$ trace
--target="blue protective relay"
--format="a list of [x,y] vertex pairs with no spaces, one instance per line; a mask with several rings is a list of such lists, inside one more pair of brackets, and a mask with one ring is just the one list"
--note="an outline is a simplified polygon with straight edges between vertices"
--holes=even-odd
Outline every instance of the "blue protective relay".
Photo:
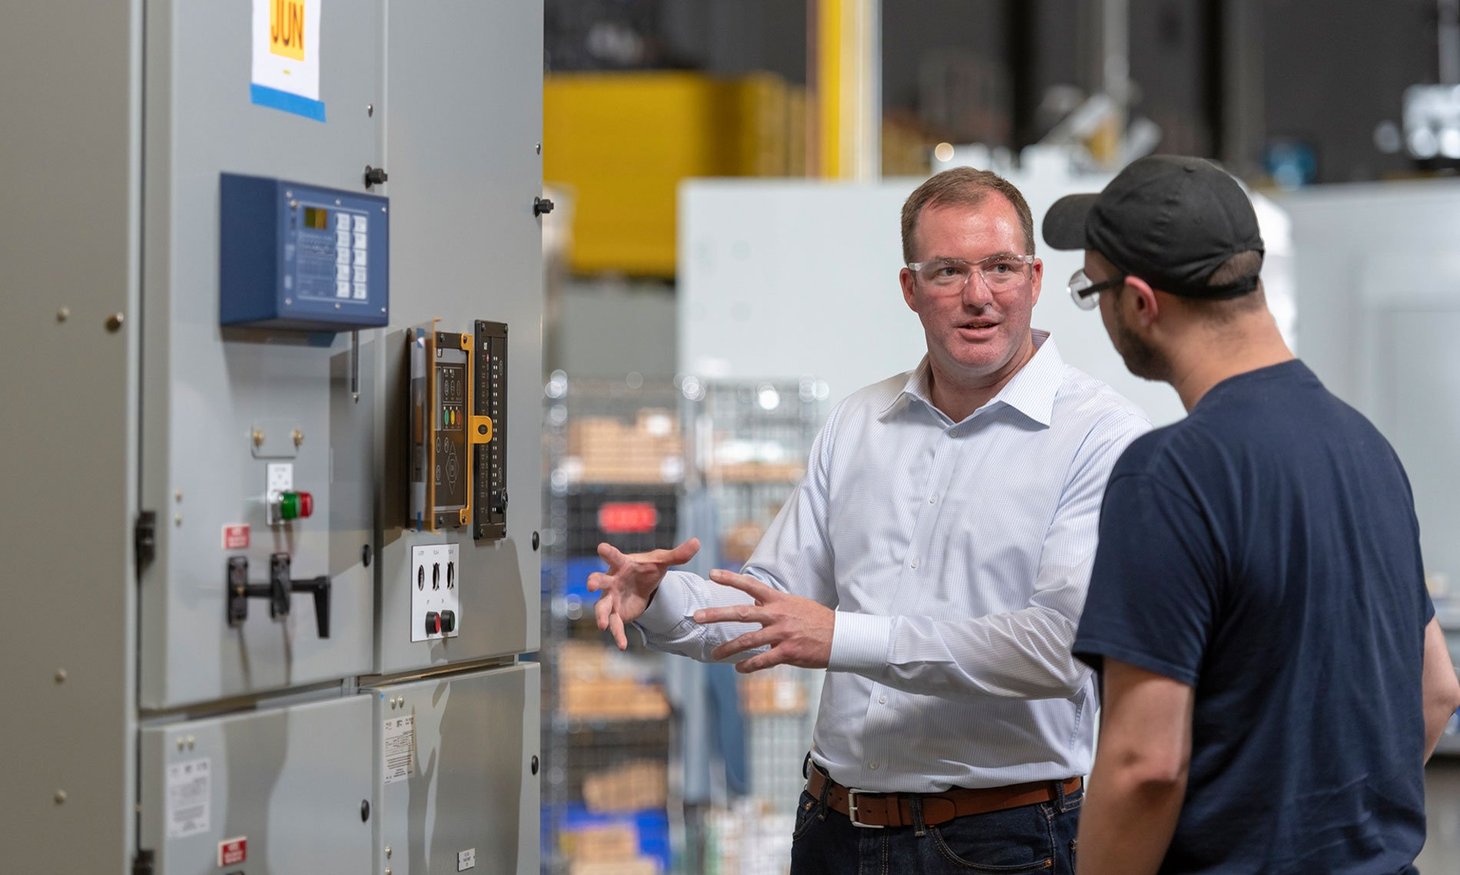
[[262,177],[222,174],[220,188],[220,324],[315,331],[341,331],[387,325],[389,317],[389,215],[387,198]]

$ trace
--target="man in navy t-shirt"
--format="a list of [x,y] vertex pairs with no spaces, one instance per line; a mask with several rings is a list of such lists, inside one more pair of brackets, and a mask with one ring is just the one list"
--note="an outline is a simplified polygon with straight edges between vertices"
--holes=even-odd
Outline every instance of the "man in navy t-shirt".
[[1460,688],[1426,590],[1410,485],[1394,450],[1365,418],[1338,399],[1288,350],[1267,308],[1259,276],[1264,248],[1250,201],[1233,178],[1203,159],[1156,156],[1132,163],[1099,194],[1068,196],[1044,218],[1044,237],[1055,249],[1085,249],[1085,265],[1069,285],[1076,304],[1100,311],[1106,329],[1133,374],[1172,384],[1189,412],[1187,419],[1136,439],[1115,465],[1104,497],[1094,569],[1073,652],[1102,672],[1102,729],[1078,838],[1079,873],[1406,873],[1425,841],[1423,766],[1460,699]]

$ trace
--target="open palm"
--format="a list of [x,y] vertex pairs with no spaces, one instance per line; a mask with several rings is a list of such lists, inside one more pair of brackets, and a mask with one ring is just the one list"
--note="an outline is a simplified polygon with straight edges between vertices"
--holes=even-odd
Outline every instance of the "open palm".
[[697,538],[691,538],[671,549],[659,549],[644,553],[624,554],[611,544],[603,543],[598,546],[598,555],[608,566],[607,572],[596,572],[590,575],[587,582],[588,590],[602,594],[595,606],[595,615],[599,629],[610,631],[620,650],[627,649],[626,625],[638,619],[648,605],[667,571],[672,567],[686,563],[697,554],[701,544]]

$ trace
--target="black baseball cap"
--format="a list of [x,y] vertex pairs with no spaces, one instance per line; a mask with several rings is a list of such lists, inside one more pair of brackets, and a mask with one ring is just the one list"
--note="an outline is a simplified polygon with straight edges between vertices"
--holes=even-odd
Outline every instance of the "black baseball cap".
[[1251,201],[1236,180],[1215,164],[1201,158],[1162,155],[1144,157],[1128,165],[1098,194],[1072,194],[1057,201],[1043,218],[1042,231],[1047,244],[1057,250],[1095,250],[1124,273],[1141,278],[1155,288],[1185,297],[1216,299],[1237,297],[1257,287],[1256,274],[1222,286],[1209,286],[1206,282],[1217,268],[1238,252],[1266,252]]

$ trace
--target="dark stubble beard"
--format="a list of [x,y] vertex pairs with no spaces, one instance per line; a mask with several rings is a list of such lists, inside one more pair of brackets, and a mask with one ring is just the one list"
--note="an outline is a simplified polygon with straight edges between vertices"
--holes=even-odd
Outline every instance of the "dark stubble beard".
[[1115,320],[1115,332],[1111,339],[1129,371],[1136,376],[1151,381],[1169,381],[1170,365],[1157,350],[1130,330],[1118,313]]

